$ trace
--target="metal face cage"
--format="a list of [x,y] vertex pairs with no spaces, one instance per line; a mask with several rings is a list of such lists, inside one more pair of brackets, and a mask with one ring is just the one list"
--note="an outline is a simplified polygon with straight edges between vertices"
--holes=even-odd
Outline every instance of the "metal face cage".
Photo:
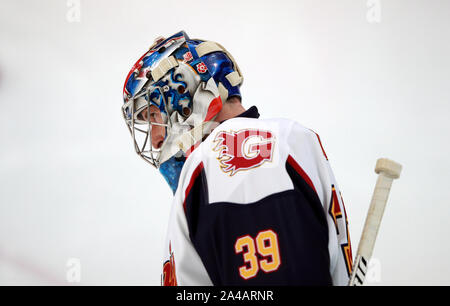
[[[148,89],[132,98],[122,106],[122,113],[133,140],[136,153],[147,162],[156,168],[160,167],[161,154],[166,144],[165,140],[160,148],[155,148],[152,144],[152,128],[155,126],[160,126],[165,127],[165,138],[167,138],[170,132],[171,128],[170,120],[168,120],[168,115],[167,102],[165,97],[163,88],[156,86],[150,86]],[[161,114],[163,119],[163,123],[152,121],[150,109],[152,105],[157,107],[161,110]],[[150,100],[150,94],[155,91],[159,91],[161,99],[160,101],[160,105],[156,105],[156,102]],[[147,109],[147,119],[140,116]]]

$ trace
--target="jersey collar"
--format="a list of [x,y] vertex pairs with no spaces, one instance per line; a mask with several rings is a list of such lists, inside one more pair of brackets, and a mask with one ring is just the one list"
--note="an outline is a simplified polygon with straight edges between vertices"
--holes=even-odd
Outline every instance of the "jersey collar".
[[[250,107],[250,108],[239,115],[233,118],[242,117],[249,118],[253,118],[257,119],[261,116],[260,115],[256,106],[255,106]],[[219,122],[222,123],[226,121],[226,120]]]
[[253,118],[257,119],[261,116],[260,115],[256,106],[253,106],[241,114],[235,117],[240,117]]

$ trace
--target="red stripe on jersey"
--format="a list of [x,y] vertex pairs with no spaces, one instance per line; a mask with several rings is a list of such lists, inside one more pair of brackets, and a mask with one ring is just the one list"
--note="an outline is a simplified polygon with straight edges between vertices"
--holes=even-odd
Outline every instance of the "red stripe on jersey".
[[186,214],[186,200],[196,180],[200,174],[204,167],[202,162],[201,162],[194,171],[191,177],[188,187],[186,188],[184,201],[183,202],[183,207]]
[[322,144],[321,141],[321,140],[318,134],[312,130],[309,131],[311,131],[315,134],[317,138],[323,153],[326,159],[327,161],[328,159],[328,158],[326,154]]
[[291,155],[289,155],[287,161],[295,170],[306,182],[313,190],[317,193],[317,192],[312,181],[306,173],[302,168],[294,159]]
[[200,145],[201,141],[199,141],[189,149],[187,150],[185,154],[186,154],[186,160],[192,152]]

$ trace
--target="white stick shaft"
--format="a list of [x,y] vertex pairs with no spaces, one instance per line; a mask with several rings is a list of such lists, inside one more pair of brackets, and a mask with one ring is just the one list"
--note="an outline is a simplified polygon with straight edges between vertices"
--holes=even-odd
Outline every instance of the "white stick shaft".
[[391,160],[384,158],[379,158],[376,163],[375,172],[379,174],[373,194],[363,230],[353,268],[352,274],[350,278],[349,285],[352,286],[362,285],[368,268],[368,264],[372,254],[378,232],[392,184],[393,179],[399,178],[402,169],[401,165]]
[[387,176],[383,173],[380,173],[374,191],[366,220],[358,249],[357,254],[369,259],[372,255],[373,250],[380,225],[388,198],[389,194],[392,184],[393,179]]
[[368,268],[368,263],[372,255],[376,239],[387,201],[392,184],[393,178],[390,177],[381,172],[378,177],[366,219],[359,245],[353,269],[353,272],[350,279],[349,286],[362,285]]

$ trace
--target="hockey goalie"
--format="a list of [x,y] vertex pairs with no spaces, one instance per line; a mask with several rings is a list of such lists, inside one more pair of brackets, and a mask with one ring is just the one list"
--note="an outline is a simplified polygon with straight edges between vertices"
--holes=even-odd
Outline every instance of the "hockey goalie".
[[347,218],[342,197],[318,135],[311,130],[293,121],[285,119],[260,119],[256,106],[244,108],[240,88],[244,78],[233,56],[219,43],[190,38],[182,31],[166,39],[159,38],[132,68],[126,79],[123,91],[124,103],[122,107],[124,118],[133,138],[134,147],[138,155],[161,172],[174,193],[162,265],[161,285],[347,285],[352,268],[352,255]]

